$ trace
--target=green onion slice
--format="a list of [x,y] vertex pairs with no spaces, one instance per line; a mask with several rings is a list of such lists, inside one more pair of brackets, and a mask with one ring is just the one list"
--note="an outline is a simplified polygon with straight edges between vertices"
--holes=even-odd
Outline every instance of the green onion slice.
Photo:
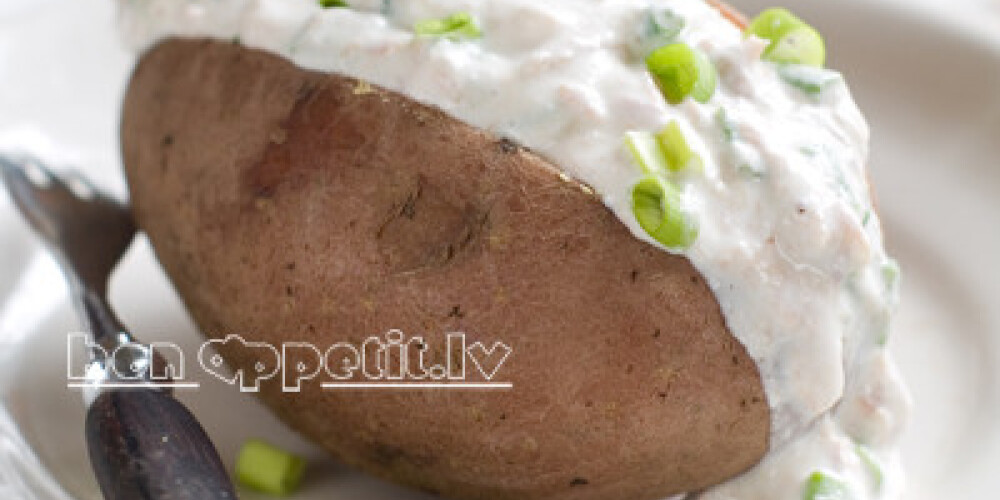
[[804,500],[853,500],[854,497],[847,485],[841,480],[833,476],[817,471],[810,475],[805,486]]
[[886,289],[891,292],[898,288],[901,272],[898,262],[893,259],[889,259],[882,265],[882,274]]
[[698,227],[694,220],[681,209],[680,193],[676,187],[658,176],[648,175],[638,182],[632,191],[632,208],[640,227],[655,240],[670,249],[681,250],[688,248],[697,239]]
[[685,19],[669,9],[665,9],[651,8],[647,13],[642,32],[642,47],[644,50],[643,57],[645,57],[654,50],[658,48],[675,42],[677,37],[681,32],[685,25]]
[[863,445],[859,444],[855,448],[857,454],[861,460],[869,474],[876,490],[881,490],[884,481],[884,477],[881,464],[879,460],[869,448]]
[[747,30],[748,34],[755,35],[770,42],[763,55],[764,60],[782,63],[804,64],[819,67],[824,66],[826,54],[825,46],[822,36],[813,28],[787,10],[779,8],[772,8],[764,11],[751,22]]
[[349,7],[345,0],[318,0],[320,6],[324,8],[328,8]]
[[252,439],[245,442],[239,454],[236,465],[236,475],[239,482],[252,489],[272,495],[283,496],[290,494],[296,490],[300,482],[305,469],[305,461],[301,458],[273,446],[258,439]]
[[668,167],[674,172],[685,171],[699,172],[703,170],[703,163],[701,157],[690,148],[677,121],[673,121],[662,130],[655,135],[660,148],[666,158]]
[[635,161],[646,175],[659,175],[664,176],[669,173],[684,172],[700,172],[704,169],[701,157],[690,148],[677,121],[673,121],[657,134],[641,131],[631,131],[626,133],[626,144]]
[[625,142],[635,161],[641,168],[643,172],[648,175],[665,175],[669,170],[669,166],[668,161],[655,135],[651,133],[642,131],[631,131],[626,133],[626,137]]
[[780,63],[786,63],[803,64],[822,68],[825,62],[826,53],[823,38],[813,27],[804,26],[794,30],[770,45],[764,54],[765,59]]
[[700,102],[705,103],[711,98],[715,91],[717,83],[716,69],[709,59],[706,54],[683,43],[674,43],[660,48],[652,52],[646,59],[647,68],[666,99],[672,104],[678,104],[689,96]]
[[719,126],[726,141],[730,143],[734,142],[739,139],[739,133],[734,122],[729,117],[725,109],[720,107],[717,111],[714,116],[716,122]]
[[647,32],[650,36],[666,40],[673,40],[678,36],[685,26],[685,19],[668,8],[656,9],[654,8],[649,11],[647,19]]
[[801,64],[784,64],[779,66],[778,72],[782,79],[787,83],[799,89],[808,94],[815,96],[819,95],[827,88],[842,78],[840,73],[812,66]]
[[755,18],[750,23],[746,31],[748,34],[752,34],[764,39],[773,41],[781,38],[796,28],[807,25],[806,23],[785,8],[771,8],[762,12]]
[[430,19],[417,22],[414,27],[415,33],[422,36],[435,36],[442,37],[454,40],[478,38],[482,36],[482,31],[469,13],[459,12],[442,19]]

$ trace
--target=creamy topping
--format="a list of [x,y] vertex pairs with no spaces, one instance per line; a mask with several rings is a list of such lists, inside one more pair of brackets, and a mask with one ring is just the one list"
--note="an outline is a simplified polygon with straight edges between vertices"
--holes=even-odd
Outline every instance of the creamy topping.
[[[841,481],[856,499],[896,498],[901,485],[895,442],[909,403],[884,348],[890,313],[896,302],[895,269],[882,247],[880,223],[872,208],[865,171],[869,130],[838,73],[824,73],[821,92],[805,91],[801,83],[811,75],[760,60],[766,44],[756,37],[747,37],[702,0],[510,0],[490,2],[471,0],[348,0],[349,8],[321,8],[315,0],[120,0],[123,33],[129,43],[141,49],[167,36],[204,36],[230,40],[278,54],[304,68],[347,75],[400,92],[473,125],[513,139],[551,160],[567,174],[589,185],[636,237],[663,248],[643,231],[633,214],[631,192],[643,175],[622,141],[629,131],[658,131],[674,120],[703,163],[703,172],[683,179],[681,198],[684,210],[697,220],[700,234],[684,253],[705,277],[717,297],[729,327],[758,364],[772,412],[772,450],[758,466],[734,480],[699,495],[701,499],[802,499],[811,474],[820,472]],[[646,31],[651,9],[668,9],[685,21],[677,39],[707,54],[718,70],[718,89],[705,104],[688,99],[677,105],[668,105],[642,63],[649,41]],[[414,35],[413,25],[428,19],[442,19],[459,12],[471,14],[483,36],[469,40]]]

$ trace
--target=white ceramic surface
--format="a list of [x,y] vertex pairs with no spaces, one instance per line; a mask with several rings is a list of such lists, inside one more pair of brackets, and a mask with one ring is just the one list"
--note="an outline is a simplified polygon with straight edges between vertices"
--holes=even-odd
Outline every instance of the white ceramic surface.
[[[890,248],[904,266],[903,303],[891,340],[914,394],[916,408],[903,449],[911,481],[906,500],[995,499],[1000,488],[1000,286],[1000,58],[1000,33],[977,28],[990,20],[929,16],[926,9],[903,11],[897,2],[800,0],[795,10],[815,23],[827,37],[832,66],[844,71],[873,128],[872,168]],[[122,194],[117,148],[117,113],[131,58],[118,48],[112,27],[113,11],[107,0],[0,0],[0,151],[28,150],[63,165],[75,165],[110,190]],[[65,387],[65,334],[76,327],[61,278],[18,219],[5,195],[0,197],[0,499],[99,499],[86,461],[82,433],[83,405],[79,394]],[[200,373],[201,389],[180,394],[199,416],[230,464],[241,441],[258,435],[310,457],[312,466],[299,499],[425,499],[341,468],[277,422],[254,401]],[[112,282],[112,299],[126,322],[143,338],[177,341],[190,353],[200,342],[191,323],[155,263],[144,240],[139,239]],[[765,2],[733,1],[749,13],[764,7]]]

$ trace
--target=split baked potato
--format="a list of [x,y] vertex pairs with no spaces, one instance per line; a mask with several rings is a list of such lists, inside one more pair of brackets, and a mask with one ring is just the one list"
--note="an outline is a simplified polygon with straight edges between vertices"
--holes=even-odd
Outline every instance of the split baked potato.
[[[280,58],[230,42],[171,38],[143,54],[123,102],[122,149],[135,216],[199,327],[212,338],[232,334],[275,345],[292,340],[323,346],[362,339],[394,329],[429,338],[448,332],[465,332],[470,343],[502,341],[513,349],[502,370],[513,389],[473,391],[334,391],[307,384],[297,393],[282,392],[280,380],[265,381],[259,395],[284,421],[346,463],[415,488],[457,498],[656,499],[717,484],[757,463],[768,448],[769,410],[756,365],[728,330],[713,293],[687,259],[639,241],[587,188],[560,175],[557,166],[510,141],[461,122],[405,96],[341,76],[305,71]],[[224,354],[234,366],[253,366],[252,352],[235,350]]]

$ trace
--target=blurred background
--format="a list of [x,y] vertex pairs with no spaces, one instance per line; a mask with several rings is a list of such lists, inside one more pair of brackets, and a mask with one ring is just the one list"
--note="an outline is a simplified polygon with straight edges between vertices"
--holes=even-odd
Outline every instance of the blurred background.
[[[832,68],[843,71],[872,128],[872,171],[889,248],[904,268],[902,304],[890,342],[913,393],[916,408],[902,450],[911,482],[905,500],[994,500],[1000,491],[1000,257],[1000,0],[799,0],[783,2],[825,34]],[[0,151],[30,151],[58,165],[73,165],[108,189],[123,194],[117,146],[119,101],[134,57],[117,46],[112,0],[0,0]],[[99,499],[85,457],[81,429],[83,412],[79,396],[64,390],[64,346],[51,335],[76,328],[61,279],[14,213],[6,196],[0,196],[0,500]],[[241,441],[258,434],[311,458],[314,464],[306,489],[296,499],[363,498],[367,500],[421,498],[343,470],[280,425],[253,401],[226,390],[183,394],[219,445],[222,456],[231,461]],[[140,239],[112,283],[112,298],[127,325],[165,340],[178,339],[183,346],[197,341],[193,326],[158,269],[146,243]],[[750,16],[777,3],[770,1],[730,0]],[[230,418],[233,406],[241,407],[239,423]]]

